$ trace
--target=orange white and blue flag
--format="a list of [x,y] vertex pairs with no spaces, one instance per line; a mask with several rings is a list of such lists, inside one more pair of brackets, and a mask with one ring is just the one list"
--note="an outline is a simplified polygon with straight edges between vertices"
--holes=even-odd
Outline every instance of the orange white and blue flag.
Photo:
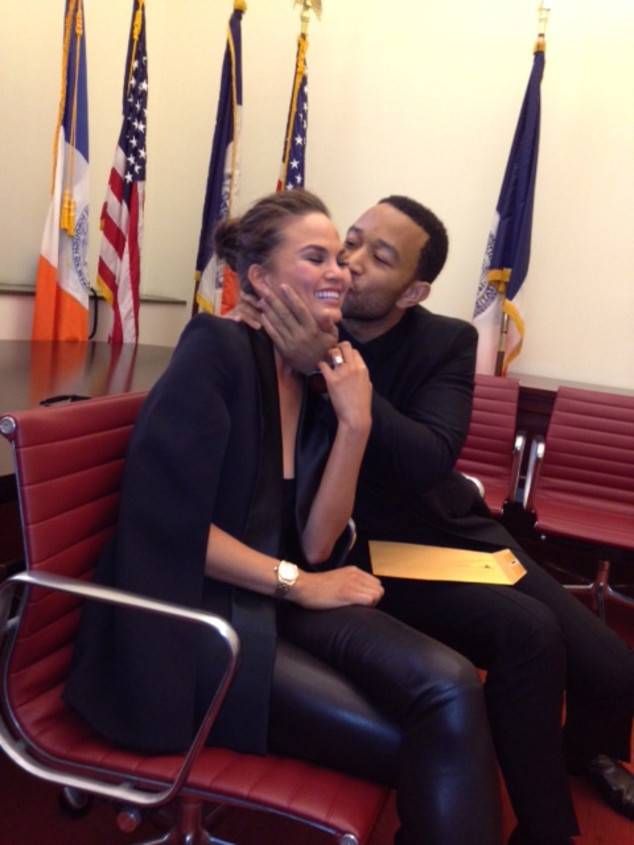
[[88,219],[89,210],[88,165],[88,110],[85,30],[82,0],[66,0],[64,31],[62,82],[58,122],[54,143],[54,171],[51,197],[37,270],[35,302],[32,335],[33,340],[86,340],[88,332],[88,310],[90,287],[87,271]]

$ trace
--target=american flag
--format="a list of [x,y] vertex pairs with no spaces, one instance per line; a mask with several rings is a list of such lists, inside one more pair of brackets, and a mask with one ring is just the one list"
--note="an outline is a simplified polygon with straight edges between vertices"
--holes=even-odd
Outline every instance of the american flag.
[[146,141],[148,82],[144,0],[135,0],[129,40],[123,99],[123,120],[101,216],[102,238],[98,264],[97,285],[113,309],[113,322],[109,342],[116,344],[124,342],[137,343],[139,333],[138,318],[141,252],[146,164]]
[[305,175],[305,160],[308,120],[308,99],[306,54],[308,46],[307,36],[303,33],[299,36],[294,81],[287,123],[281,171],[277,186],[278,191],[286,189],[291,190],[295,188],[304,187]]

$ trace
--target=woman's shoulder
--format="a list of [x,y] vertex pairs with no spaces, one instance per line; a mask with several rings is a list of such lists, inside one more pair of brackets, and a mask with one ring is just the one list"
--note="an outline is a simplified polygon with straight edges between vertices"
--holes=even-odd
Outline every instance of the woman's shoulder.
[[207,314],[198,314],[190,320],[183,330],[174,352],[173,359],[192,358],[197,364],[200,358],[209,363],[211,355],[216,362],[228,361],[236,362],[250,355],[249,329],[246,325],[226,318],[222,318]]
[[186,341],[219,346],[223,344],[229,345],[235,348],[242,346],[248,347],[248,328],[245,324],[229,319],[205,313],[200,313],[195,316],[187,323],[180,337],[178,345]]
[[253,369],[251,346],[248,327],[234,321],[205,314],[200,314],[191,319],[184,329],[172,354],[169,364],[152,390],[152,398],[156,401],[174,396],[180,397],[182,393],[208,396],[212,392],[233,393],[238,385],[249,383]]

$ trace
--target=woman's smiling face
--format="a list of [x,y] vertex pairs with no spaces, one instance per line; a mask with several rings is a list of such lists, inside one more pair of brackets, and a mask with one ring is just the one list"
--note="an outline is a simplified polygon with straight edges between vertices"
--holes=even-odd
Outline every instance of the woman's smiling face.
[[332,221],[324,213],[312,212],[304,215],[292,217],[281,229],[281,243],[273,251],[264,268],[264,279],[276,293],[280,292],[281,285],[288,285],[301,297],[320,326],[326,328],[333,322],[339,322],[342,316],[341,309],[344,297],[350,285],[350,274],[342,256],[342,243]]

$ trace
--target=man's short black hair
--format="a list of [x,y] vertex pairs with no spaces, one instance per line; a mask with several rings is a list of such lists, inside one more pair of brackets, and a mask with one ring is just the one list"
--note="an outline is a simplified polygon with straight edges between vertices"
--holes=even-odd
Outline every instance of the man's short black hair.
[[430,237],[420,251],[415,279],[432,283],[442,270],[448,254],[448,236],[445,226],[433,212],[413,199],[398,195],[392,195],[380,200],[379,203],[389,204],[406,215],[416,223]]

